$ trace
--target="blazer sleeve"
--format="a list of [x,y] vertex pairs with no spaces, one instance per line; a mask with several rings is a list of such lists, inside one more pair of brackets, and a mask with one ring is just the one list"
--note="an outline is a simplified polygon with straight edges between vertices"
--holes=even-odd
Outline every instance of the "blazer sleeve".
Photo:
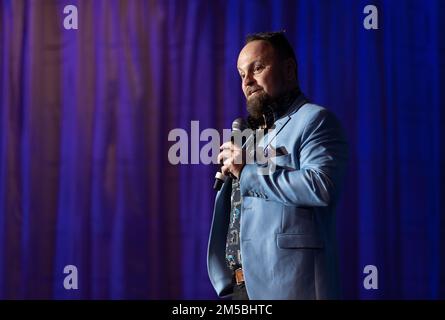
[[266,174],[260,170],[259,164],[246,164],[241,172],[240,181],[240,188],[242,197],[253,196],[280,202],[286,205],[299,206],[329,206],[337,197],[343,178],[348,156],[348,148],[344,133],[339,122],[332,113],[326,109],[322,109],[313,116],[303,130],[301,137],[301,143],[297,143],[294,152],[300,163],[300,170],[293,170],[276,166]]

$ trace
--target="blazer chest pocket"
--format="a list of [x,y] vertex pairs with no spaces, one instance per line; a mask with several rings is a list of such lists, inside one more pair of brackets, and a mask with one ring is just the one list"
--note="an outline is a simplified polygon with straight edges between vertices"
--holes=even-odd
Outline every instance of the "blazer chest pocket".
[[319,237],[313,234],[298,234],[282,233],[277,235],[277,246],[282,249],[295,248],[295,249],[312,248],[319,249],[324,247],[323,242]]

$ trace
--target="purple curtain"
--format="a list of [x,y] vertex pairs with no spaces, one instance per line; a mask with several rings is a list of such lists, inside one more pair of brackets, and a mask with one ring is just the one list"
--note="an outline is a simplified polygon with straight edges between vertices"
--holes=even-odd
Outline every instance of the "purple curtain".
[[[0,0],[0,298],[113,299],[216,298],[206,272],[206,250],[214,197],[212,188],[215,166],[199,164],[173,165],[168,162],[168,133],[175,128],[183,128],[191,136],[191,121],[198,120],[200,132],[206,128],[228,129],[233,119],[246,113],[235,61],[247,33],[285,29],[296,50],[301,86],[308,97],[335,112],[346,128],[351,143],[351,162],[343,198],[338,212],[344,292],[347,298],[445,298],[444,220],[442,204],[444,198],[443,107],[445,27],[440,15],[445,9],[443,1],[374,1],[379,10],[379,30],[363,29],[363,9],[369,1],[271,1],[206,1],[78,0],[44,1]],[[377,265],[379,272],[379,290],[363,289],[363,267],[369,264]],[[78,29],[65,30],[63,8],[74,4],[78,10]],[[66,290],[63,285],[66,265],[77,266],[78,290]],[[207,142],[190,141],[190,145],[201,147]],[[189,147],[189,161],[197,151]]]

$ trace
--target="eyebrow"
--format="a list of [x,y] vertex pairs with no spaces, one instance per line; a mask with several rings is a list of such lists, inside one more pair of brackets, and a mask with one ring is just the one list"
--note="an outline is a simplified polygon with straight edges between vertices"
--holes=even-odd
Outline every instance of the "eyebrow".
[[[248,69],[253,65],[256,63],[261,62],[259,63],[263,63],[263,59],[258,59],[253,61],[247,65],[247,69]],[[239,72],[244,72],[238,65],[237,68]]]

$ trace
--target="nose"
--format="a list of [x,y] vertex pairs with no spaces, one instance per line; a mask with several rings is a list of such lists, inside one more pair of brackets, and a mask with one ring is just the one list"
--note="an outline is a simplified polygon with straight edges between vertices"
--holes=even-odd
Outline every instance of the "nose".
[[246,88],[251,85],[254,84],[255,81],[253,75],[251,73],[247,73],[244,79],[243,80],[243,86]]

